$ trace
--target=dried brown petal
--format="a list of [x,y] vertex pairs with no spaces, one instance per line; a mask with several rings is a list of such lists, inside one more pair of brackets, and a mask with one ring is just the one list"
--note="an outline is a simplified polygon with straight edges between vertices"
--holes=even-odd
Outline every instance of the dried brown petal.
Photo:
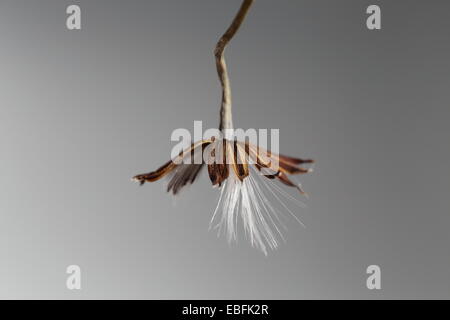
[[310,164],[315,162],[314,160],[310,159],[304,159],[296,158],[288,156],[282,155],[278,155],[279,159],[284,162],[286,163],[290,163],[298,165],[299,164]]
[[311,171],[309,169],[305,169],[300,167],[298,167],[288,162],[285,162],[281,160],[281,157],[279,160],[279,166],[284,173],[291,174],[303,174],[308,173]]
[[246,154],[244,148],[241,147],[237,141],[227,143],[227,149],[230,155],[229,159],[233,160],[232,161],[232,166],[236,175],[241,182],[249,175],[249,171],[248,162],[249,158]]
[[[148,173],[136,175],[132,180],[138,181],[142,185],[147,182],[154,182],[159,180],[171,172],[180,165],[182,164],[182,160],[188,156],[192,156],[192,153],[199,147],[203,148],[212,142],[209,140],[204,140],[193,144],[187,149],[181,152],[179,156],[172,160],[168,162],[155,171]],[[196,170],[188,170],[189,175],[182,170],[175,173],[181,175],[175,179],[177,180],[179,177],[182,186],[185,185],[184,180],[187,179],[193,181],[199,172],[201,167]],[[173,182],[175,186],[176,181]],[[173,176],[172,180],[175,178]]]
[[293,183],[284,173],[280,172],[280,173],[277,177],[282,183],[286,185],[292,187],[296,187],[294,188],[298,189],[301,194],[305,194],[305,193],[299,185]]
[[203,166],[202,164],[181,164],[176,170],[174,174],[170,180],[167,187],[167,192],[171,192],[175,195],[179,193],[179,192],[185,185],[193,183],[200,172]]
[[156,181],[160,179],[166,175],[176,167],[176,165],[171,161],[169,161],[158,169],[156,171],[144,174],[136,175],[133,179],[137,181],[142,185],[146,182],[152,182]]

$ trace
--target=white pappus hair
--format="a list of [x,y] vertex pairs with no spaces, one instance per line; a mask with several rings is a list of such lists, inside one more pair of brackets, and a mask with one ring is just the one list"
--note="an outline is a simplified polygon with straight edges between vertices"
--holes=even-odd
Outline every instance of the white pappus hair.
[[218,230],[218,236],[224,233],[229,243],[238,240],[238,225],[242,221],[242,227],[252,246],[257,248],[267,255],[268,249],[275,250],[278,246],[280,239],[285,241],[279,226],[286,229],[285,225],[281,222],[279,215],[270,202],[266,194],[268,191],[301,225],[305,226],[284,203],[276,193],[276,192],[293,201],[297,202],[297,205],[304,206],[301,202],[294,198],[269,179],[263,178],[258,179],[260,176],[257,171],[252,168],[253,172],[241,182],[231,169],[229,177],[222,186],[218,203],[211,220],[210,227]]

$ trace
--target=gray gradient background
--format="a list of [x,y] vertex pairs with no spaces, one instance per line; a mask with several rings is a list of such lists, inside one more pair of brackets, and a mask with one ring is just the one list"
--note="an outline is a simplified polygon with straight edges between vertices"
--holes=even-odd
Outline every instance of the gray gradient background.
[[[450,1],[327,1],[257,0],[249,18],[227,52],[234,93],[235,126],[245,128],[281,128],[281,152],[318,159],[315,173],[302,179],[311,197],[298,213],[307,226],[306,230],[292,222],[284,245],[266,257],[243,241],[231,247],[207,227],[218,198],[206,176],[175,200],[164,192],[161,182],[140,188],[129,180],[135,174],[155,169],[169,158],[171,148],[170,135],[174,128],[192,128],[194,120],[205,120],[205,127],[217,126],[220,91],[211,51],[240,4],[240,0],[144,1],[37,1],[1,0],[0,5],[0,147],[0,298],[250,298],[291,299],[314,298],[450,298],[449,254],[450,198],[450,89]],[[365,29],[365,10],[369,4],[380,4],[383,15],[383,30],[375,32]],[[82,5],[82,31],[67,31],[65,8],[70,4]],[[77,292],[66,290],[66,266],[77,263],[82,269],[82,290]],[[365,268],[372,263],[382,268],[382,291],[367,290]]]

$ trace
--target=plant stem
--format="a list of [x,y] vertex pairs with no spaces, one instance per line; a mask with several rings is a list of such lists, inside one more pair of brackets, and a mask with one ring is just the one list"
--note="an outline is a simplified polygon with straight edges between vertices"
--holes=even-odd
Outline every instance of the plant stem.
[[221,38],[217,44],[214,52],[216,59],[217,70],[220,82],[223,90],[222,97],[222,101],[220,115],[220,122],[219,129],[222,131],[226,129],[233,129],[232,110],[232,100],[230,83],[224,53],[225,48],[238,31],[244,20],[254,0],[244,0],[238,12],[229,28]]

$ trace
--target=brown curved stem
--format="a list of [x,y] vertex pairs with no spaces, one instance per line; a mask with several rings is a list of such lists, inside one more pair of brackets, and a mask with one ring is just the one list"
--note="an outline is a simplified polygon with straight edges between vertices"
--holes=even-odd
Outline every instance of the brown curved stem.
[[220,130],[229,129],[233,129],[232,112],[232,100],[230,83],[224,53],[225,48],[238,31],[244,20],[254,0],[244,0],[237,14],[229,28],[221,38],[217,44],[214,52],[216,59],[217,72],[221,83],[223,92],[222,97],[222,101],[220,115],[220,123],[219,128]]

